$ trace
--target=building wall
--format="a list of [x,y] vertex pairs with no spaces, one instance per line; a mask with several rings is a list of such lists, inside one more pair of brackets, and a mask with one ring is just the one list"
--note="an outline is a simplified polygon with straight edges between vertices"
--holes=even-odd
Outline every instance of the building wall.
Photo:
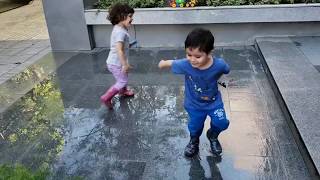
[[51,43],[52,50],[60,50],[64,51],[77,50],[91,50],[92,46],[90,41],[89,30],[86,23],[84,13],[84,7],[83,0],[43,0],[43,5]]

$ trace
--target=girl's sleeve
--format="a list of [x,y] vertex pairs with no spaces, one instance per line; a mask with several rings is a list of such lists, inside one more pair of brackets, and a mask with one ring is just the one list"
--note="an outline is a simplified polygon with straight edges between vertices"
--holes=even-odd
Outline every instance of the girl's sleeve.
[[119,32],[115,34],[115,42],[124,42],[125,40],[125,38],[126,34],[122,32]]
[[186,59],[181,59],[179,60],[175,60],[172,62],[171,71],[175,74],[185,74],[186,65],[187,61]]

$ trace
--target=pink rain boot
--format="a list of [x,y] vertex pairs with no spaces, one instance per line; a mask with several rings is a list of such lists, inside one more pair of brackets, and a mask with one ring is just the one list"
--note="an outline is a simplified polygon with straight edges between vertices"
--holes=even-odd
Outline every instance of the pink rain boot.
[[111,101],[114,96],[120,91],[116,89],[117,88],[112,87],[110,88],[109,88],[105,94],[100,97],[100,100],[110,109],[112,109],[113,108],[112,103]]
[[121,96],[128,97],[133,97],[134,96],[134,92],[131,90],[127,89],[127,87],[125,87],[121,89],[119,93]]

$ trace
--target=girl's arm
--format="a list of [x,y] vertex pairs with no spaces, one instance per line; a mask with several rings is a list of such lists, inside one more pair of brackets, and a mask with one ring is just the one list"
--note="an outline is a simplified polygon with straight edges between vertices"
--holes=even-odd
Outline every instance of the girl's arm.
[[162,69],[166,68],[170,68],[172,65],[173,60],[161,60],[158,65],[159,68]]
[[125,55],[124,44],[123,42],[117,42],[116,47],[117,53],[121,64],[124,72],[128,72],[128,71],[130,67],[130,65],[128,63]]

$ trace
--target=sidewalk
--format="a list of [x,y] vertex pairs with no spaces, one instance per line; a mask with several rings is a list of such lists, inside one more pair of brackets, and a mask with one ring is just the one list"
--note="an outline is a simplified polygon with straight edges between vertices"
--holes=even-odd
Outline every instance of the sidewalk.
[[27,67],[46,54],[51,51],[49,38],[43,11],[42,4],[41,0],[34,0],[27,5],[19,8],[2,13],[0,13],[0,84],[1,84],[16,74],[22,71]]

